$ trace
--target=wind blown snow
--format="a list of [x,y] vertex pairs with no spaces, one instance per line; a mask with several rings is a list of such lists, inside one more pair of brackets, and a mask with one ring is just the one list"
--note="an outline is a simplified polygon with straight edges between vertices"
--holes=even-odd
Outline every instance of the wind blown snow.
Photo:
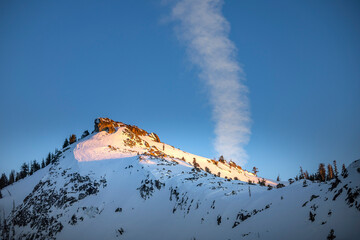
[[243,69],[236,60],[236,47],[228,37],[230,30],[230,25],[224,17],[221,12],[223,1],[219,0],[181,0],[176,4],[172,10],[172,18],[181,23],[175,27],[179,35],[180,39],[184,41],[187,47],[191,62],[200,68],[200,78],[204,80],[209,89],[210,95],[210,102],[213,108],[212,113],[215,124],[215,130],[216,138],[214,144],[216,151],[227,159],[243,165],[247,162],[248,156],[243,147],[248,143],[250,135],[250,119],[249,102],[247,97],[248,89],[243,83],[245,79]]

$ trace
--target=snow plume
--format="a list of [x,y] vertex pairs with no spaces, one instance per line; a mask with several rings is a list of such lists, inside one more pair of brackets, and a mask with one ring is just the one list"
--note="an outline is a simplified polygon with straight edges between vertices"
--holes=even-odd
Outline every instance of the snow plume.
[[172,10],[172,18],[180,23],[175,26],[180,38],[186,44],[191,62],[199,67],[200,71],[200,78],[204,80],[209,89],[210,101],[213,108],[213,118],[216,124],[215,129],[216,138],[214,143],[216,151],[228,160],[232,159],[235,162],[242,165],[246,163],[248,157],[243,147],[248,143],[250,134],[250,118],[249,105],[247,95],[247,87],[242,83],[245,79],[243,75],[243,70],[236,60],[236,48],[233,43],[228,37],[230,29],[229,24],[222,14],[221,10],[223,1],[219,0],[179,0]]

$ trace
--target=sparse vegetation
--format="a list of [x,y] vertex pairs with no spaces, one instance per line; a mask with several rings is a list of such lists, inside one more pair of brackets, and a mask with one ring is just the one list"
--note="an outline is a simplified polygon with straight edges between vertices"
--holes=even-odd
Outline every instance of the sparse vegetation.
[[257,170],[259,169],[254,166],[252,170],[256,177],[258,175],[256,174],[260,171]]
[[75,134],[72,134],[69,138],[69,143],[72,144],[76,142],[77,140],[77,138]]

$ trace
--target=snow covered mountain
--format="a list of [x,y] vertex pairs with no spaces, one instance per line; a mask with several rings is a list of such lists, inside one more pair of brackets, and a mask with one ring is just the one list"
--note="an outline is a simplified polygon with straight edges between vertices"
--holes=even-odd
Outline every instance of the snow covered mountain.
[[[137,127],[103,118],[95,119],[95,129],[93,133],[59,152],[54,158],[52,164],[19,181],[2,189],[3,197],[0,201],[0,216],[1,220],[0,235],[3,239],[160,239],[226,239],[357,239],[360,234],[360,160],[353,162],[347,169],[347,174],[323,183],[301,180],[282,188],[275,188],[278,182],[260,178],[231,162],[213,160],[191,154],[161,142],[156,133],[149,133]],[[255,185],[261,180],[266,186]]]

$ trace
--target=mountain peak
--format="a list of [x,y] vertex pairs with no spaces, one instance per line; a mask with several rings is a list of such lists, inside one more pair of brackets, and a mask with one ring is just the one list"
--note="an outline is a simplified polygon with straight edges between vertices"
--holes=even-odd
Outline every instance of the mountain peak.
[[[5,188],[0,199],[0,236],[4,239],[112,239],[146,239],[151,232],[151,239],[237,239],[248,236],[247,239],[278,239],[279,235],[294,239],[324,239],[327,235],[334,239],[334,232],[339,239],[355,239],[358,235],[360,183],[360,160],[356,161],[335,178],[326,182],[320,182],[302,179],[287,186],[274,186],[281,183],[261,178],[222,158],[218,161],[186,152],[160,141],[156,134],[150,133],[133,125],[129,125],[106,118],[97,118],[95,122],[95,131],[58,152],[47,166]],[[292,231],[284,230],[287,223],[294,227]],[[175,231],[173,226],[182,230]]]
[[113,133],[117,130],[115,129],[119,127],[125,126],[125,124],[120,122],[117,122],[108,118],[104,118],[100,117],[101,118],[96,118],[94,122],[94,131],[97,132],[106,131],[109,133]]
[[96,118],[94,122],[95,124],[94,128],[94,132],[98,132],[105,131],[109,133],[112,133],[116,132],[116,129],[121,127],[125,127],[126,128],[137,136],[149,136],[156,142],[161,143],[160,139],[156,133],[149,133],[146,131],[134,125],[130,125],[122,123],[123,122],[118,122],[108,118],[104,118],[100,117],[101,118]]

